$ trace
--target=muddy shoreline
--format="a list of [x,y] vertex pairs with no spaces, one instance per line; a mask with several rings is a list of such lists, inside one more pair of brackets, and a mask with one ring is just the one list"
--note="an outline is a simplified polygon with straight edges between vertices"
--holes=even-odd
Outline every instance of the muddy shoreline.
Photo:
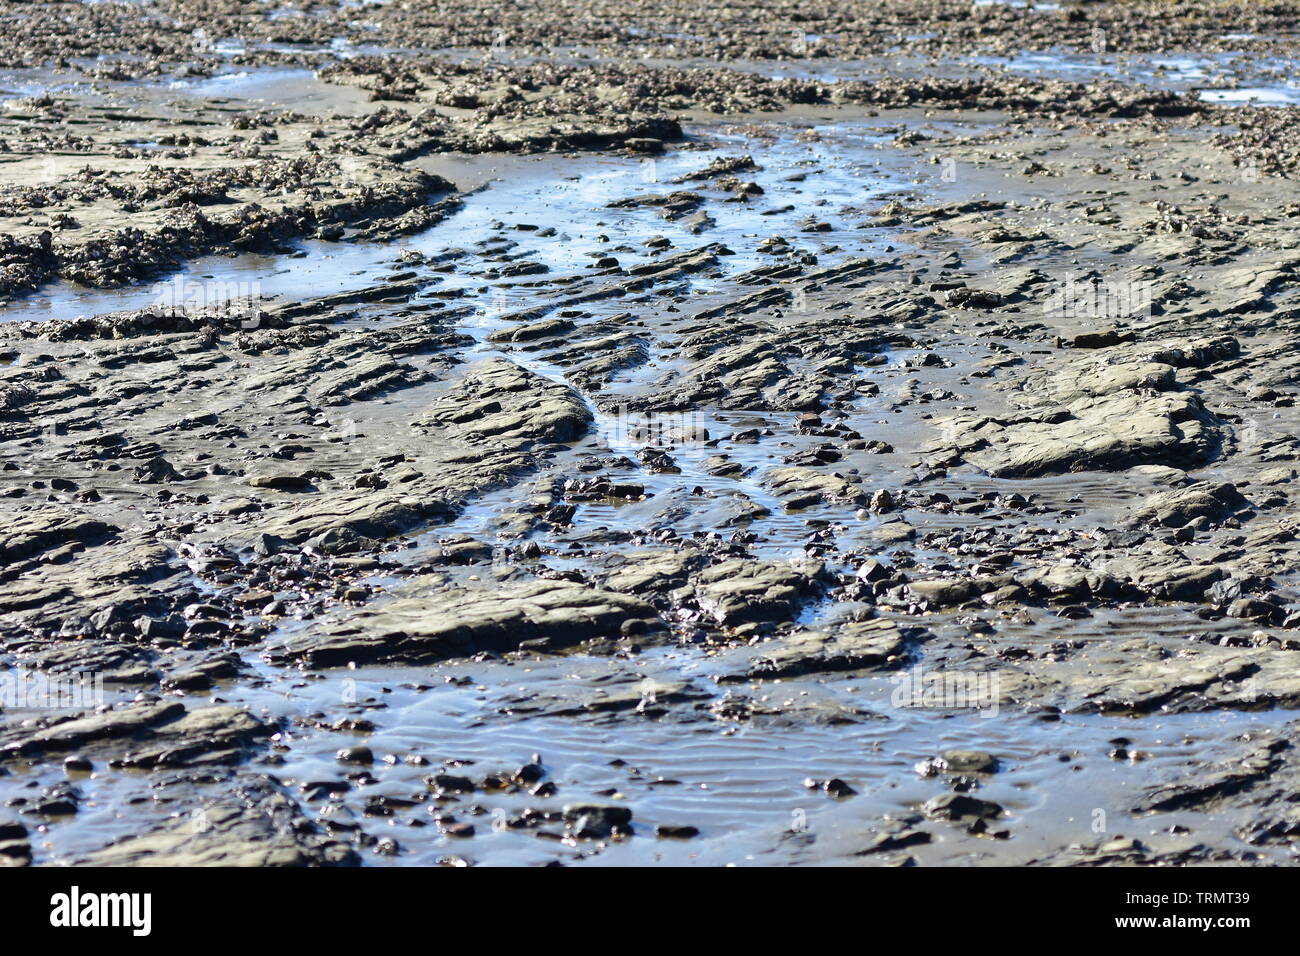
[[1300,320],[1293,4],[887,2],[854,13],[830,3],[742,16],[740,7],[484,3],[454,19],[436,2],[281,4],[155,0],[143,3],[12,3],[0,17],[0,495],[0,862],[20,865],[1278,865],[1294,862],[1299,625],[1295,346]]

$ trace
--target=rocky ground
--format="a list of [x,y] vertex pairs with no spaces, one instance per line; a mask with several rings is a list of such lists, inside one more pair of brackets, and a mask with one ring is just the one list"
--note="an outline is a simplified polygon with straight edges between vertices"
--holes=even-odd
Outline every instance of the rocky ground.
[[1092,865],[1291,862],[1299,824],[1290,710],[1300,705],[1295,347],[1300,338],[1294,4],[1121,2],[1024,5],[916,2],[701,7],[660,3],[315,3],[158,0],[134,3],[13,3],[0,14],[0,490],[8,532],[0,541],[0,861],[13,863],[277,865],[779,863]]

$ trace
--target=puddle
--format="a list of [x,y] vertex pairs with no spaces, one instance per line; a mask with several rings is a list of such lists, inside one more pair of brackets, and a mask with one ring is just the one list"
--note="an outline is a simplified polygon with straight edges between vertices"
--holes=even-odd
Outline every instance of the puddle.
[[1300,90],[1283,88],[1239,88],[1235,89],[1206,89],[1200,91],[1200,99],[1205,102],[1233,105],[1293,105],[1300,104]]
[[357,88],[331,83],[319,78],[314,70],[300,67],[263,67],[221,72],[212,76],[155,81],[135,81],[134,88],[145,89],[161,86],[165,91],[184,97],[220,102],[224,100],[252,103],[309,113],[332,113],[352,115],[364,112],[369,108],[369,93]]
[[974,0],[974,7],[1006,7],[1016,9],[1024,9],[1036,13],[1051,13],[1061,9],[1061,4],[1052,2],[1034,2],[1034,0]]
[[[1285,105],[1300,102],[1294,81],[1297,65],[1293,60],[1239,51],[1199,55],[1132,55],[1120,53],[1072,54],[1053,52],[1024,53],[1013,57],[978,57],[977,62],[990,67],[1034,75],[1084,82],[1100,77],[1131,82],[1157,89],[1197,93],[1201,101],[1237,105]],[[1224,89],[1204,88],[1208,85],[1230,87]]]

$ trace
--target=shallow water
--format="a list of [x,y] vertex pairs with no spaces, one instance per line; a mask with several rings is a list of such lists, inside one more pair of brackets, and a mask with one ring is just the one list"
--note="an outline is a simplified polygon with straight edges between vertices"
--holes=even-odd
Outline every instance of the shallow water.
[[[0,309],[0,321],[56,319],[143,308],[164,302],[178,289],[197,293],[207,305],[251,295],[272,303],[367,288],[385,280],[407,251],[438,257],[450,249],[479,250],[479,258],[499,248],[513,259],[542,263],[550,272],[539,279],[584,273],[597,256],[614,255],[624,267],[655,261],[643,244],[658,235],[674,244],[669,254],[721,241],[736,253],[722,260],[727,275],[772,262],[754,248],[763,237],[780,234],[829,258],[869,253],[885,244],[879,231],[853,228],[860,215],[854,210],[906,185],[904,165],[873,147],[886,138],[868,128],[826,124],[801,133],[770,123],[758,142],[729,127],[701,127],[694,132],[691,146],[654,159],[600,156],[495,159],[490,184],[465,197],[462,209],[427,231],[386,244],[309,241],[297,243],[293,255],[206,256],[152,283],[109,290],[90,289],[65,281],[48,284],[39,292]],[[714,159],[762,150],[764,170],[746,174],[766,190],[755,202],[730,204],[716,225],[694,235],[683,222],[661,219],[653,209],[609,209],[609,203],[628,197],[687,189],[710,190],[707,183],[672,184],[675,178],[707,166]],[[495,317],[538,297],[528,282],[501,282],[458,271],[429,277],[439,290],[487,290],[480,335],[506,324]],[[820,218],[842,213],[832,234],[799,235],[797,223],[814,210]],[[456,177],[457,157],[436,157],[419,164]],[[554,234],[517,228],[521,225],[557,223]],[[703,291],[718,285],[703,277],[692,280]],[[789,175],[807,171],[807,183],[788,182]],[[762,214],[787,205],[793,208],[778,215]]]
[[[726,695],[707,680],[709,665],[695,650],[659,649],[631,661],[570,657],[528,664],[470,663],[441,669],[395,668],[332,672],[308,682],[293,673],[262,669],[263,684],[220,689],[217,697],[289,723],[269,771],[288,786],[337,778],[336,750],[363,742],[376,753],[372,783],[357,786],[341,798],[305,804],[318,820],[356,822],[377,839],[396,839],[403,850],[396,858],[367,856],[374,865],[429,865],[456,854],[485,865],[535,865],[555,860],[598,865],[664,863],[709,865],[853,861],[883,814],[904,815],[949,789],[942,778],[918,775],[915,765],[947,749],[984,749],[998,756],[1000,767],[975,793],[1005,806],[1008,840],[979,839],[943,825],[929,825],[937,840],[908,850],[920,863],[970,864],[995,853],[999,863],[1026,861],[1070,842],[1088,844],[1120,834],[1144,839],[1168,830],[1189,815],[1171,813],[1144,820],[1129,813],[1145,789],[1180,776],[1198,761],[1230,755],[1240,734],[1283,725],[1285,712],[1193,714],[1134,719],[1068,715],[1054,722],[1021,712],[911,707],[907,683],[916,673],[794,684],[791,691],[804,706],[858,710],[858,722],[839,726],[766,718],[740,723],[710,716],[703,706]],[[85,797],[75,821],[50,823],[35,845],[40,860],[65,860],[169,817],[183,819],[193,811],[144,798],[137,787],[141,774],[99,772],[72,778]],[[468,841],[435,834],[431,817],[439,802],[422,803],[389,817],[366,816],[365,804],[376,795],[404,798],[425,793],[423,778],[442,769],[474,778],[515,768],[538,756],[559,793],[550,801],[510,794],[473,794],[439,808],[475,825],[476,837]],[[521,703],[560,708],[598,684],[642,688],[652,702],[657,675],[687,676],[704,696],[691,717],[675,704],[676,717],[553,717],[515,713]],[[505,824],[525,807],[621,802],[633,808],[635,836],[594,854],[592,845],[557,843]],[[306,714],[343,715],[351,712],[376,724],[374,733],[333,732],[301,726]],[[1197,840],[1244,848],[1227,823],[1196,815]],[[838,800],[805,787],[805,778],[842,778],[858,795]],[[655,839],[655,825],[685,823],[699,827],[701,837],[688,841]],[[62,773],[19,771],[8,786],[57,783]],[[1120,736],[1141,760],[1111,757]],[[780,682],[764,686],[767,697],[782,700]],[[431,765],[412,767],[402,761],[415,753]],[[1289,854],[1265,850],[1281,862]]]

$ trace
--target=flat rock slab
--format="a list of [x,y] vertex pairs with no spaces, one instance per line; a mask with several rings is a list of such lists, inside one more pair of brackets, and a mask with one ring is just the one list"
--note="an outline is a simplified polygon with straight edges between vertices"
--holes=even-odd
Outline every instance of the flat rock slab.
[[383,606],[360,609],[320,630],[293,637],[269,656],[277,662],[327,667],[379,662],[428,662],[469,656],[482,651],[501,652],[517,650],[523,641],[545,641],[548,648],[563,648],[596,638],[618,638],[627,622],[640,622],[636,630],[644,630],[656,620],[656,610],[636,597],[568,582],[544,580],[526,583],[496,584],[483,588],[426,587]]
[[763,481],[779,497],[786,500],[788,507],[802,507],[820,502],[831,503],[851,503],[865,501],[866,495],[860,487],[839,475],[827,474],[806,467],[795,466],[771,469],[764,474]]
[[214,803],[196,806],[177,820],[157,829],[121,840],[74,862],[94,866],[182,866],[261,867],[356,866],[361,862],[354,850],[319,833],[297,804],[268,781],[255,780],[245,785],[237,785],[229,797]]
[[1209,644],[1167,644],[1154,641],[1133,640],[1121,642],[1092,642],[1066,661],[1028,661],[995,671],[997,693],[1004,704],[1052,705],[1074,713],[1140,714],[1241,708],[1294,707],[1300,702],[1300,678],[1295,669],[1294,652],[1259,648],[1232,648]]
[[1164,527],[1180,527],[1198,518],[1219,519],[1244,507],[1249,503],[1232,483],[1198,482],[1190,486],[1152,495],[1133,516],[1133,524],[1138,525],[1158,525]]
[[694,579],[695,599],[701,611],[720,625],[735,625],[758,622],[788,620],[803,601],[819,590],[818,580],[823,570],[819,562],[806,562],[799,567],[742,559],[734,559],[717,564],[699,573]]
[[973,464],[998,478],[1023,478],[1088,470],[1120,470],[1141,464],[1172,465],[1185,468],[1206,462],[1218,438],[1215,423],[1193,394],[1160,394],[1152,395],[1124,394],[1102,398],[1084,397],[1067,407],[1064,415],[1005,423],[987,419],[967,419],[958,424],[958,443],[972,450],[965,456]]
[[661,550],[657,551],[637,551],[609,560],[615,566],[602,580],[603,585],[613,590],[638,594],[659,592],[680,587],[686,583],[690,574],[708,562],[705,555],[684,550]]
[[1113,364],[1078,363],[1045,380],[1032,377],[1021,382],[1027,400],[1040,406],[1021,418],[955,417],[942,423],[953,442],[971,464],[998,478],[1026,478],[1088,470],[1121,470],[1141,465],[1162,465],[1183,468],[1206,463],[1216,451],[1221,437],[1218,421],[1203,405],[1197,392],[1178,389],[1174,366],[1152,361],[1130,361]]
[[552,382],[503,358],[492,358],[475,365],[460,390],[448,396],[429,411],[426,421],[442,427],[448,439],[474,445],[503,444],[511,448],[525,448],[537,442],[561,442],[574,440],[586,432],[592,421],[592,412],[572,389]]
[[36,757],[51,754],[92,751],[107,756],[113,766],[146,769],[194,765],[228,764],[240,761],[256,741],[268,739],[278,728],[232,706],[213,706],[188,710],[180,702],[158,702],[123,706],[100,713],[32,722],[0,727],[0,760]]
[[722,683],[795,677],[808,675],[891,667],[900,664],[906,652],[907,640],[902,630],[892,621],[877,620],[865,622],[852,622],[816,630],[802,630],[753,647],[741,648],[719,655],[724,671],[715,678]]

